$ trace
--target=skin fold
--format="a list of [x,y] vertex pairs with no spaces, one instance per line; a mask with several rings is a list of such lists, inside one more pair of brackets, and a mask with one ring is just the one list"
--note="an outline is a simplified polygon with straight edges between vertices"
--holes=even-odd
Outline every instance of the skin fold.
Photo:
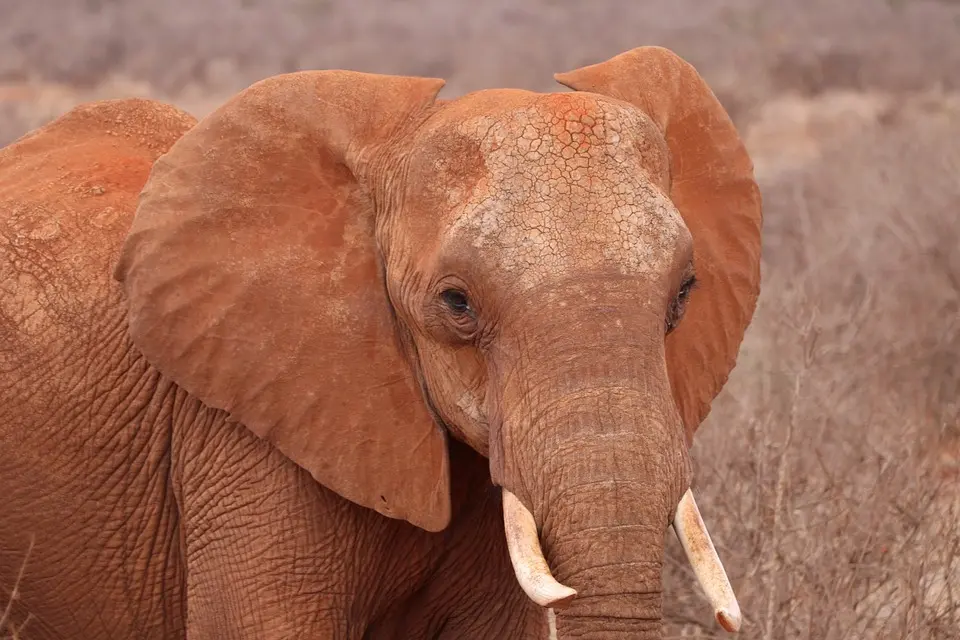
[[0,605],[25,566],[9,618],[29,638],[547,638],[548,614],[522,591],[508,555],[500,488],[513,493],[533,517],[550,571],[578,594],[556,617],[557,638],[660,638],[663,535],[692,479],[687,447],[732,368],[759,291],[761,202],[749,159],[728,117],[694,69],[666,49],[644,47],[556,78],[573,92],[481,91],[449,102],[435,99],[443,81],[342,71],[299,72],[267,79],[245,90],[200,122],[172,107],[147,100],[119,100],[81,106],[0,151],[0,481],[5,497],[0,529]]

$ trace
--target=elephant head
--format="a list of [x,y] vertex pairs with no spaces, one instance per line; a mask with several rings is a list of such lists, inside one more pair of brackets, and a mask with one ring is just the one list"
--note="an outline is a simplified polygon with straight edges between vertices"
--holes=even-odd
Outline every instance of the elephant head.
[[502,488],[507,544],[522,588],[540,605],[559,608],[558,635],[660,634],[663,533],[673,524],[724,627],[736,629],[740,612],[690,493],[688,445],[732,368],[759,291],[761,205],[750,160],[728,116],[694,68],[664,48],[642,47],[556,78],[574,92],[480,91],[448,102],[436,99],[442,80],[336,71],[301,72],[273,77],[249,87],[199,123],[158,160],[144,190],[116,272],[129,300],[129,327],[136,345],[158,369],[208,405],[224,410],[337,493],[358,504],[433,532],[451,520],[447,436],[458,438],[489,458],[491,477]]

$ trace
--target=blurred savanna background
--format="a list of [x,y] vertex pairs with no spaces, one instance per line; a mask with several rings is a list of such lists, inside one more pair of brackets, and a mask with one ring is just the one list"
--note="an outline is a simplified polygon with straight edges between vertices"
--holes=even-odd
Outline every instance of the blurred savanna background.
[[[763,285],[758,312],[744,342],[737,368],[694,444],[699,503],[736,589],[745,615],[743,639],[960,638],[960,3],[956,0],[471,0],[0,0],[0,144],[5,144],[83,101],[126,96],[159,97],[202,117],[235,92],[266,76],[301,69],[335,68],[447,78],[443,98],[494,85],[554,91],[553,75],[647,43],[668,46],[697,66],[733,117],[753,157],[765,200]],[[724,637],[701,597],[676,541],[670,538],[664,598],[670,638]],[[0,598],[9,596],[12,585],[0,585]]]

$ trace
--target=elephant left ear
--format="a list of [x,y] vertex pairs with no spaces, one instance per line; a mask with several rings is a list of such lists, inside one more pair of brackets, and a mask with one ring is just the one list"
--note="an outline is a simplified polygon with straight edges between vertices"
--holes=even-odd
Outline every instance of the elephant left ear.
[[370,166],[397,168],[407,132],[430,113],[443,80],[336,71],[306,71],[267,78],[243,91],[190,129],[153,167],[115,273],[129,301],[129,330],[134,343],[155,367],[208,406],[225,411],[332,490],[353,502],[432,531],[443,529],[450,520],[449,467],[446,436],[429,411],[398,336],[387,295],[376,230],[375,196],[388,200],[395,185]]
[[693,236],[695,269],[699,285],[691,294],[682,323],[668,337],[666,344],[667,365],[674,397],[690,440],[734,367],[742,339],[755,310],[760,281],[762,207],[760,191],[754,177],[752,162],[727,113],[695,68],[668,49],[650,46],[633,49],[606,61],[555,76],[556,80],[571,89],[596,93],[622,100],[644,111],[662,131],[670,152],[671,198]]

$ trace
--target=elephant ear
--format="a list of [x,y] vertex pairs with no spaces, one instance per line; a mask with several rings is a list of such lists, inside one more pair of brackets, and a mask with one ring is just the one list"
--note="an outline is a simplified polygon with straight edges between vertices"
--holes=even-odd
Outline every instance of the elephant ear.
[[633,49],[607,61],[555,76],[558,82],[574,90],[594,92],[625,101],[644,111],[657,125],[666,139],[670,155],[671,190],[669,194],[693,236],[695,268],[699,285],[692,293],[682,322],[666,341],[667,364],[675,400],[685,425],[689,442],[734,367],[741,342],[754,312],[759,292],[762,212],[760,191],[754,179],[753,165],[729,116],[694,67],[667,49],[652,46]]
[[386,76],[343,71],[315,71],[278,75],[250,86],[196,125],[156,162],[143,193],[116,272],[129,300],[129,330],[136,345],[159,370],[210,407],[222,409],[312,474],[318,481],[349,500],[434,532],[443,529],[450,519],[449,468],[446,435],[429,413],[396,331],[385,288],[375,229],[375,210],[367,178],[371,159],[389,164],[392,145],[426,116],[443,84],[442,80]]

